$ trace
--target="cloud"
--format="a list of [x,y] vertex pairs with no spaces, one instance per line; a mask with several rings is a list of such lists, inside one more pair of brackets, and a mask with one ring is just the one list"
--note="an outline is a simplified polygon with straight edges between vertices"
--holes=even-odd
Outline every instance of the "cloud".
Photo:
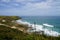
[[[0,2],[0,15],[5,13],[5,15],[9,15],[7,14],[8,12],[9,14],[10,15],[59,15],[60,11],[59,13],[60,8],[59,10],[60,6],[60,1],[55,0],[57,1],[53,0],[8,0],[10,1],[5,0],[4,2],[3,0],[1,4]],[[2,8],[6,8],[2,10],[1,7],[2,5]],[[8,6],[8,10],[7,8]],[[58,9],[57,10],[57,8],[58,8]],[[12,14],[10,14],[10,13],[11,13]],[[57,14],[54,14],[55,13]]]
[[[35,1],[39,1],[39,0],[16,0],[16,2],[35,2]],[[41,1],[41,0],[40,1]]]
[[[51,7],[50,4],[52,1],[51,0],[48,1],[48,0],[45,1],[45,0],[42,1],[42,0],[1,0],[2,2],[6,2],[4,3],[6,6],[12,6],[12,7],[16,7],[17,6],[18,7],[18,6],[26,5],[24,7],[30,8],[31,7],[31,8],[50,8]],[[8,4],[8,5],[5,4]],[[21,4],[23,4],[21,5]],[[12,2],[13,1],[13,2]],[[38,2],[37,2],[38,1]],[[8,2],[8,3],[7,3]],[[35,2],[35,3],[34,2]],[[19,4],[20,3],[20,4]],[[1,5],[0,5],[1,6]]]
[[[40,0],[16,0],[17,3],[17,1],[23,3],[21,4],[25,4],[25,6],[23,7],[28,8],[51,8],[52,0],[42,0],[44,1]],[[37,1],[38,1],[38,2],[37,3]]]
[[49,3],[42,2],[40,3],[30,3],[26,4],[26,7],[33,8],[50,8],[51,6],[47,4]]
[[12,0],[1,0],[1,2],[10,2]]
[[13,2],[11,1],[16,2],[35,2],[42,1],[46,1],[44,0],[0,0],[2,2]]

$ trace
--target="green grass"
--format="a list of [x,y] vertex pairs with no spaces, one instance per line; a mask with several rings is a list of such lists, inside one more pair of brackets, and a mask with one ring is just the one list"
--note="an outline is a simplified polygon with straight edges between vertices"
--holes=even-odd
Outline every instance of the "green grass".
[[60,37],[52,37],[48,36],[48,37],[45,35],[41,35],[33,33],[29,35],[27,33],[23,33],[23,32],[16,29],[12,29],[8,27],[0,25],[0,40],[60,40]]
[[[15,16],[0,16],[0,23],[5,24],[11,26],[15,25],[15,22],[16,20],[21,19],[21,17]],[[4,19],[5,22],[3,22]],[[14,22],[12,22],[13,20]]]
[[25,39],[26,34],[18,30],[9,28],[5,26],[2,26],[1,24],[0,29],[0,40],[16,40],[14,39],[19,40],[17,39],[22,40],[23,40],[24,37]]

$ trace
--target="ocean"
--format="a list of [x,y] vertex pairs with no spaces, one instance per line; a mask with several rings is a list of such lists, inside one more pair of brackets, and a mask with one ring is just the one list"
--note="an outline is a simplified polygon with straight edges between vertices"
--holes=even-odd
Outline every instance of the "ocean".
[[54,33],[58,32],[56,33],[60,33],[60,16],[21,16],[23,21],[33,24],[36,23],[34,24],[43,26],[43,28],[54,31],[56,32]]

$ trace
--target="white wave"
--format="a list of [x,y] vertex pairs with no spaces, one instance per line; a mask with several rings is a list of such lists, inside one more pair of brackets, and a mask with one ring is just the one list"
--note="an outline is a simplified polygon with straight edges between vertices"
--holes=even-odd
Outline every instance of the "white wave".
[[41,25],[36,25],[36,30],[38,30],[36,31],[43,30],[43,26]]
[[[17,23],[22,24],[24,24],[25,26],[25,24],[29,26],[27,27],[32,27],[33,31],[32,29],[32,32],[36,31],[34,30],[39,31],[44,31],[44,34],[51,36],[59,36],[60,34],[60,33],[57,32],[52,30],[42,28],[45,26],[51,27],[55,27],[52,25],[47,24],[39,25],[35,24],[37,25],[35,25],[25,21],[19,20],[17,20]],[[37,29],[35,29],[35,28],[36,28]]]
[[29,25],[30,23],[25,21],[19,20],[17,20],[17,23],[21,24],[25,24]]
[[53,25],[45,24],[42,25],[49,27],[55,27]]
[[44,34],[51,36],[53,36],[58,37],[60,34],[59,32],[58,34],[58,32],[46,29],[44,29]]

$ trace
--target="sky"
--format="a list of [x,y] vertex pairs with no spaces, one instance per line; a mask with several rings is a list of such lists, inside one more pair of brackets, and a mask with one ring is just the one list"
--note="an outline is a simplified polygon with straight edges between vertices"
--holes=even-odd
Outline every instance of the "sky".
[[8,15],[9,17],[9,15],[22,16],[60,16],[60,0],[0,0],[0,15]]

